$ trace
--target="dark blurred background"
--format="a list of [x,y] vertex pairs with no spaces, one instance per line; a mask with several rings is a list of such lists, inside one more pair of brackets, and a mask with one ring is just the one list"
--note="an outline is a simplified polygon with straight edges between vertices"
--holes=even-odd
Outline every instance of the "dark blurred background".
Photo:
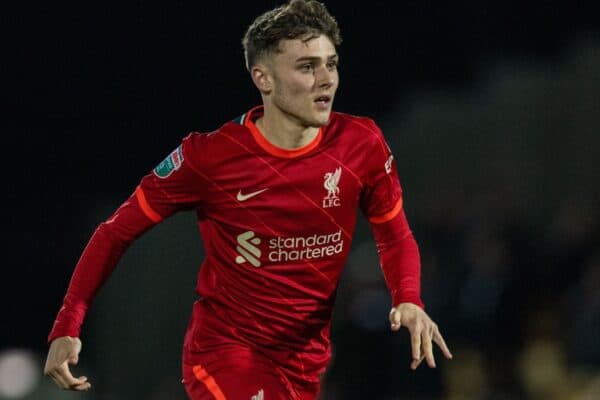
[[[529,1],[379,2],[325,1],[341,25],[344,43],[339,47],[341,80],[335,110],[373,117],[383,129],[394,152],[405,193],[405,208],[422,253],[423,295],[429,313],[438,323],[456,357],[449,363],[437,353],[438,369],[409,371],[410,354],[406,331],[392,335],[388,328],[389,298],[379,270],[374,243],[362,216],[339,292],[333,327],[334,357],[324,381],[323,399],[600,399],[600,138],[600,19],[591,2]],[[47,336],[76,262],[92,232],[132,192],[141,177],[165,157],[190,130],[210,131],[261,101],[244,68],[240,39],[252,18],[280,3],[275,1],[135,2],[12,4],[2,12],[2,127],[5,152],[3,306],[4,322],[0,331],[0,399],[184,399],[179,375],[182,338],[193,300],[196,275],[203,253],[193,214],[180,214],[153,229],[132,246],[90,310],[82,334],[84,346],[76,373],[89,375],[95,390],[82,396],[60,391],[41,375]]]

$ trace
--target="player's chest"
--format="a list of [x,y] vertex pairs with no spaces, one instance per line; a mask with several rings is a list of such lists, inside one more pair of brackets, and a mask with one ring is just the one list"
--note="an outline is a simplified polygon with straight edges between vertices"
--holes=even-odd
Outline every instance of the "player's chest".
[[329,218],[340,219],[348,213],[354,215],[360,195],[362,184],[357,170],[359,166],[352,166],[343,160],[324,156],[296,160],[267,159],[255,158],[243,159],[219,167],[205,203],[205,210],[208,214],[215,213],[226,219],[247,218],[249,214],[257,218],[264,219],[275,218],[282,215],[298,218]]

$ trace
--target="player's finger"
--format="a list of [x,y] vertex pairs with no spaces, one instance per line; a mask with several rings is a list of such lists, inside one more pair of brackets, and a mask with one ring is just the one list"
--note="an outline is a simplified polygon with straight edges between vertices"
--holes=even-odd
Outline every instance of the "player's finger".
[[47,374],[48,376],[52,378],[52,379],[59,388],[63,389],[67,389],[68,387],[67,385],[62,378],[54,372],[53,371],[49,371]]
[[63,366],[61,365],[57,365],[59,366],[54,366],[49,368],[47,373],[61,389],[68,389],[69,387],[66,377],[63,371]]
[[411,365],[411,369],[416,370],[421,363],[424,359],[425,358],[423,354],[418,360],[412,360]]
[[439,347],[442,351],[442,352],[447,359],[451,359],[454,357],[448,348],[444,339],[439,331],[440,330],[436,327],[434,330],[433,335],[433,340]]
[[421,332],[422,328],[418,323],[417,326],[410,332],[411,334],[411,339],[412,355],[413,361],[415,360],[419,360],[421,357]]
[[82,377],[76,378],[75,377],[71,377],[71,379],[67,379],[66,381],[70,389],[73,389],[77,387],[77,386],[84,385],[86,382],[87,384],[87,377],[83,376]]
[[58,373],[66,384],[68,388],[73,388],[86,382],[87,382],[87,377],[83,376],[79,378],[75,378],[71,373],[68,367],[67,363],[62,364],[57,370]]
[[83,377],[76,381],[78,383],[71,382],[70,384],[68,378],[54,371],[48,374],[59,387],[59,388],[67,390],[75,390],[75,388],[80,386],[84,388],[87,383],[87,378]]
[[389,317],[391,325],[391,329],[392,331],[396,331],[400,329],[401,325],[401,313],[398,309],[394,308],[393,307],[391,311]]
[[87,382],[84,383],[76,386],[72,388],[73,390],[78,391],[87,391],[91,389],[91,383]]
[[423,352],[422,356],[424,356],[429,367],[434,369],[436,366],[435,361],[433,353],[432,342],[432,332],[433,328],[428,329],[424,329],[422,335],[422,346]]

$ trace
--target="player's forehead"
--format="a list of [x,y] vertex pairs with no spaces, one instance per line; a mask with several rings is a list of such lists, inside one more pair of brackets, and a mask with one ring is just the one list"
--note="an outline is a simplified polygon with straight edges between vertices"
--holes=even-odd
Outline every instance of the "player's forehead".
[[325,35],[320,35],[307,38],[287,39],[282,39],[278,45],[278,51],[273,55],[277,58],[289,62],[295,62],[298,60],[312,58],[327,59],[337,57],[337,53],[334,43]]

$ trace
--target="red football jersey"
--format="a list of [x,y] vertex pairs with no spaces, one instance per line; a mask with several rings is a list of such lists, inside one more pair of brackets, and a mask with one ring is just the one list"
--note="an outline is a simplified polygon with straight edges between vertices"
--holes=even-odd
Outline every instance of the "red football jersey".
[[[422,305],[419,292],[420,267],[417,247],[402,210],[402,194],[393,157],[380,130],[371,119],[332,112],[330,121],[307,146],[293,150],[278,148],[266,140],[252,122],[263,113],[262,107],[257,107],[211,133],[192,133],[161,163],[143,179],[133,195],[93,236],[77,267],[50,339],[66,334],[77,336],[88,305],[101,284],[107,277],[129,243],[151,226],[180,210],[196,210],[199,227],[206,249],[206,257],[200,269],[196,291],[202,299],[196,303],[185,341],[184,361],[193,365],[195,355],[221,346],[243,344],[263,352],[294,380],[315,383],[330,358],[329,328],[337,285],[350,248],[356,221],[356,211],[360,208],[372,225],[386,279],[395,304],[406,301]],[[95,271],[84,275],[78,271],[84,268]]]

